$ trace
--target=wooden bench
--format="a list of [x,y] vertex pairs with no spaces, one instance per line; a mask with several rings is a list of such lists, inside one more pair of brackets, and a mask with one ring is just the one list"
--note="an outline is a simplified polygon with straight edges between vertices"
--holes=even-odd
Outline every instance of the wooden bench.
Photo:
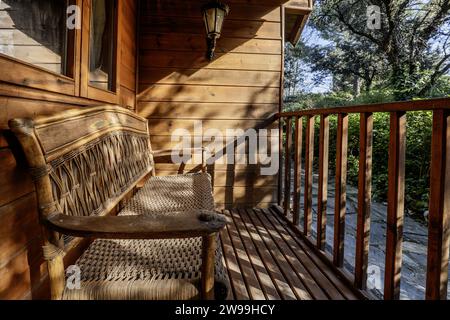
[[[156,178],[147,120],[125,109],[113,106],[98,107],[67,111],[51,116],[44,116],[33,119],[14,119],[8,123],[23,147],[36,188],[44,241],[43,252],[48,265],[52,299],[197,299],[225,298],[228,285],[216,234],[225,226],[224,219],[215,212],[210,177],[206,172],[195,174]],[[76,263],[81,272],[81,287],[71,288],[67,287],[63,257],[72,237],[91,238],[95,239]],[[152,176],[117,215],[111,215],[111,211],[147,176]]]

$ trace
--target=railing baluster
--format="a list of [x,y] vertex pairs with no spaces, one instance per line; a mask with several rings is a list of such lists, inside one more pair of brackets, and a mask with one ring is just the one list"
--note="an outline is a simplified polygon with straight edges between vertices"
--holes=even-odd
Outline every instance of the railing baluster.
[[348,114],[339,114],[338,117],[337,132],[336,155],[336,168],[335,191],[335,204],[334,229],[333,263],[338,267],[342,267],[344,259],[345,222],[346,208],[346,191],[347,169],[348,137]]
[[370,225],[371,187],[372,165],[372,153],[373,131],[373,117],[372,113],[361,113],[360,120],[360,151],[359,168],[358,191],[358,203],[357,226],[356,248],[355,267],[355,286],[360,289],[365,289],[367,280],[368,255],[369,251]]
[[449,253],[450,231],[449,221],[450,209],[450,114],[449,110],[438,110],[433,113],[432,145],[431,156],[430,192],[428,233],[427,275],[426,288],[426,299],[431,300],[445,300],[447,296],[448,266]]
[[283,168],[282,170],[283,164],[283,148],[284,150],[283,143],[283,117],[280,117],[279,120],[279,163],[278,186],[278,192],[277,197],[278,197],[277,201],[279,206],[281,207],[282,206],[283,198]]
[[312,223],[311,219],[312,205],[312,194],[313,172],[313,166],[314,144],[314,126],[315,120],[314,116],[307,116],[306,140],[305,153],[305,175],[304,198],[304,235],[308,236],[310,232]]
[[319,179],[318,202],[317,231],[317,246],[319,250],[324,250],[326,243],[326,230],[327,216],[326,218],[327,204],[328,169],[329,163],[329,115],[321,115],[320,125],[319,148]]
[[292,117],[287,117],[286,120],[286,140],[285,163],[285,177],[284,210],[284,214],[287,216],[290,210],[291,183],[291,159],[290,155],[292,148]]
[[389,300],[398,300],[400,297],[400,285],[402,258],[402,241],[403,233],[404,211],[405,181],[405,163],[406,141],[406,112],[392,112],[390,118],[390,142],[389,146],[388,183],[387,233],[386,236],[386,253],[385,276],[384,299]]
[[302,117],[296,117],[295,138],[295,152],[294,175],[294,194],[293,217],[293,224],[297,226],[299,224],[300,206],[300,199],[301,177],[301,169],[302,147],[302,133],[303,124]]

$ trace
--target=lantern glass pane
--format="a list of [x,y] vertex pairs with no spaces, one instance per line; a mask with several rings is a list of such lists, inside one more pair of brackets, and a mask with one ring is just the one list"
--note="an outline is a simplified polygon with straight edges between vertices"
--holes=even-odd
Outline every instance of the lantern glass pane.
[[215,32],[215,24],[216,26],[215,19],[215,9],[213,8],[211,9],[206,10],[205,15],[205,23],[207,27],[207,30],[208,34],[211,33]]
[[209,28],[207,20],[207,16],[206,12],[203,12],[203,19],[205,28],[206,34],[209,34]]
[[221,10],[222,9],[217,9],[217,16],[216,23],[215,27],[216,33],[220,34],[222,29],[223,24],[225,16],[225,11]]

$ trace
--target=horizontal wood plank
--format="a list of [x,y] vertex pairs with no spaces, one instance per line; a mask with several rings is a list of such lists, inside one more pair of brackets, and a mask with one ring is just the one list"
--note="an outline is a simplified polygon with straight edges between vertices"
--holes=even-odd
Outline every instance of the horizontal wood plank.
[[268,88],[260,87],[260,88],[236,86],[194,86],[172,85],[149,85],[141,84],[139,90],[140,93],[138,97],[140,101],[167,101],[188,102],[245,103],[251,102],[254,103],[266,103],[273,104],[279,101],[280,90],[277,88]]
[[164,102],[139,102],[139,114],[147,118],[156,119],[180,118],[187,119],[201,119],[210,118],[227,120],[228,119],[266,119],[272,116],[277,107],[277,103],[271,104],[239,103],[227,103],[226,108],[225,108],[223,103],[202,103],[168,102],[162,101]]
[[[216,58],[212,61],[206,59],[204,51],[192,52],[162,51],[158,49],[143,51],[140,62],[141,68],[177,68],[181,74],[186,74],[186,71],[179,69],[207,69],[230,70],[242,70],[265,71],[271,71],[280,72],[281,66],[281,57],[277,54],[255,53],[217,53]],[[145,74],[145,70],[140,72],[141,77]]]
[[272,87],[279,88],[280,84],[280,72],[237,70],[231,70],[189,69],[180,70],[176,68],[143,68],[139,79],[141,84],[168,84],[191,85],[239,86],[256,87]]
[[[141,41],[140,48],[144,50],[181,51],[191,51],[205,52],[207,48],[204,34],[195,35],[191,35],[172,33],[161,33],[159,34],[147,34],[141,36]],[[252,39],[230,38],[221,38],[217,44],[216,53],[248,53],[271,54],[281,55],[281,40],[265,39]]]
[[18,165],[14,156],[10,149],[0,149],[0,207],[34,191],[34,186],[28,173],[25,166],[18,166]]
[[[146,35],[153,33],[173,33],[193,35],[204,35],[205,31],[203,19],[186,17],[149,16],[141,22],[141,32]],[[226,19],[222,32],[222,38],[237,38],[260,39],[274,39],[281,40],[281,24],[278,22],[266,22],[246,20],[236,20]]]

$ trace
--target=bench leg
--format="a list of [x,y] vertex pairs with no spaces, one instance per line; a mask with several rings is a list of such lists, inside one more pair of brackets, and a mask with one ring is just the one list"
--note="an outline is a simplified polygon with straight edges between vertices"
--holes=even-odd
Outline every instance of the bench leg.
[[211,234],[211,235],[203,237],[202,248],[202,259],[201,282],[201,295],[203,300],[214,300],[214,275],[215,261],[216,239],[217,234]]
[[51,300],[61,300],[65,286],[65,272],[63,258],[62,256],[58,256],[53,259],[47,261],[48,267],[49,276],[51,292]]

